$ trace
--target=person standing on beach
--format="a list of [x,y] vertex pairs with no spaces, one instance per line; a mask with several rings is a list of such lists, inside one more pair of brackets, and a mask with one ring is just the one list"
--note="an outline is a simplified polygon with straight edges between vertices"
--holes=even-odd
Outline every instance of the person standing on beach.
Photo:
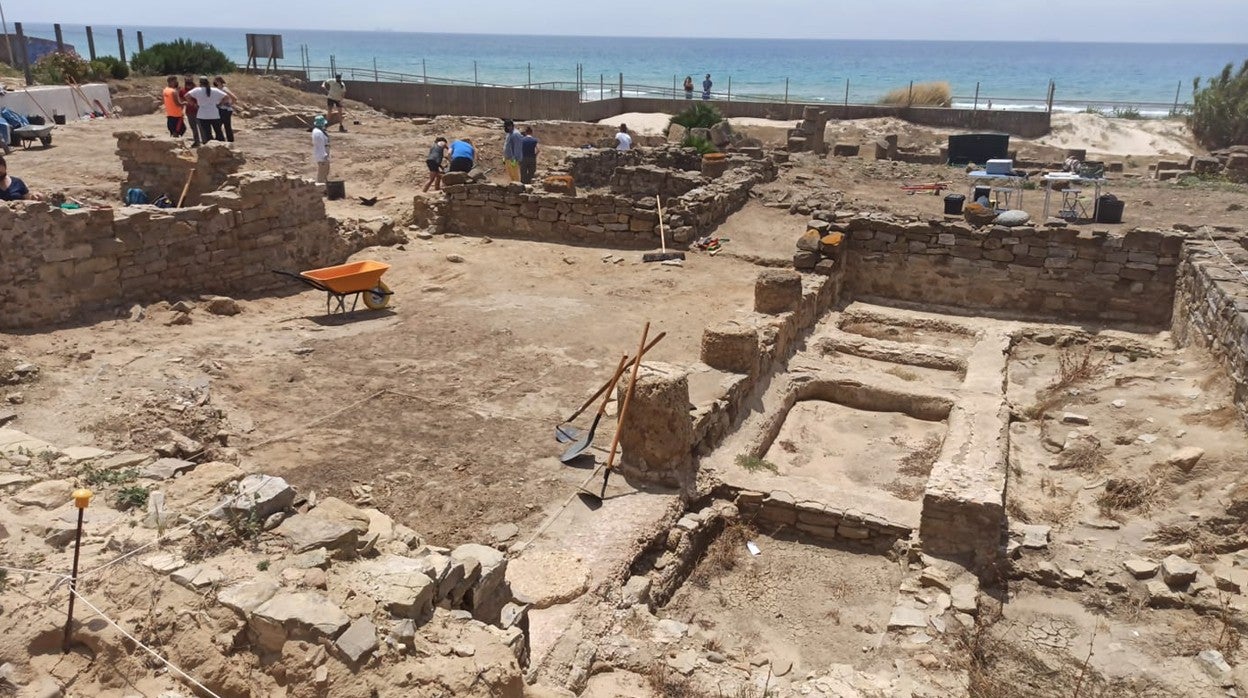
[[327,117],[337,116],[339,127],[339,132],[346,132],[343,111],[343,103],[347,89],[341,74],[336,74],[333,80],[326,80],[321,87],[326,91],[327,99]]
[[707,73],[702,83],[702,100],[710,100],[711,96],[711,92],[713,84],[711,79],[711,75]]
[[199,86],[187,94],[189,99],[193,99],[197,106],[196,116],[201,132],[201,140],[204,144],[213,139],[220,141],[225,141],[220,113],[220,105],[227,100],[226,93],[212,88],[209,79],[202,75],[199,79]]
[[522,137],[516,129],[513,121],[507,118],[503,124],[506,135],[504,143],[504,167],[510,182],[517,182],[521,180],[520,162],[522,155],[521,145]]
[[176,76],[167,76],[167,87],[163,89],[162,96],[167,119],[167,128],[171,136],[180,137],[185,131],[185,125],[183,119],[183,107],[185,103],[178,88],[178,80]]
[[321,183],[327,182],[330,172],[330,162],[329,139],[326,129],[328,125],[327,119],[323,115],[314,116],[312,134],[313,158],[317,167],[316,182]]
[[686,100],[691,100],[693,96],[694,86],[693,80],[691,76],[687,76],[684,81],[683,86]]
[[533,131],[531,126],[526,125],[523,130],[523,137],[521,141],[521,150],[522,154],[520,166],[521,172],[521,182],[525,184],[531,184],[536,173],[539,140],[533,136]]
[[178,92],[183,101],[186,126],[191,131],[193,139],[192,147],[197,147],[201,144],[200,135],[197,117],[197,104],[190,93],[195,87],[193,78],[188,75],[184,77],[183,88]]
[[436,191],[441,191],[442,169],[442,163],[447,153],[447,140],[443,137],[437,137],[434,144],[430,149],[426,161],[429,172],[429,178],[422,191],[427,192],[432,185]]
[[629,151],[632,147],[632,139],[627,129],[626,124],[621,124],[615,137],[616,139],[616,145],[615,149],[618,151]]
[[453,141],[450,146],[450,162],[449,171],[468,173],[473,169],[475,162],[475,149],[470,138],[465,138],[459,140]]

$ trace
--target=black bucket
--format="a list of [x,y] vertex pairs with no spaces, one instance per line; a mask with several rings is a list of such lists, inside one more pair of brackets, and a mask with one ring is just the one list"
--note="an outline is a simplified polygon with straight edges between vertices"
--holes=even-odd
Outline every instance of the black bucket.
[[1103,195],[1097,200],[1095,209],[1094,218],[1097,223],[1118,224],[1122,222],[1125,207],[1125,203],[1112,195]]
[[965,195],[959,194],[951,194],[944,197],[944,213],[947,215],[962,215],[965,199]]
[[59,113],[55,113],[53,116],[53,120],[56,125],[66,125],[66,115]]
[[326,195],[329,200],[338,200],[346,198],[345,189],[345,182],[341,180],[330,180],[326,182]]
[[991,186],[981,186],[973,187],[972,202],[978,202],[982,197],[991,200]]

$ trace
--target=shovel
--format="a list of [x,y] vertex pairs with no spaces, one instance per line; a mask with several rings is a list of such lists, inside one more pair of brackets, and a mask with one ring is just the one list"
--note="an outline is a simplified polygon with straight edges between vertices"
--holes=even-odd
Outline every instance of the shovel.
[[358,197],[361,204],[365,206],[372,206],[380,201],[384,201],[395,198],[395,195],[388,195],[390,196],[376,197]]
[[[603,481],[600,494],[595,495],[591,492],[583,490],[579,493],[580,497],[592,505],[596,504],[600,505],[604,498],[609,478],[612,471],[617,450],[631,399],[635,391],[636,381],[641,361],[633,361],[630,381],[617,421],[617,426],[609,453],[608,459],[604,470]],[[639,355],[644,352],[644,347],[650,326],[648,321],[644,327],[639,349]]]
[[665,235],[665,229],[663,221],[663,211],[660,198],[656,195],[656,200],[659,222],[661,245],[661,252],[657,253],[649,253],[643,254],[642,262],[659,262],[671,260],[683,260],[687,257],[684,252],[668,252],[666,248]]
[[597,427],[611,397],[611,392],[624,371],[628,358],[625,354],[620,360],[619,364],[605,391],[606,394],[588,430],[569,446],[560,457],[560,461],[566,464],[580,456],[590,447]]
[[[570,423],[582,414],[596,399],[609,389],[612,380],[608,380],[566,420],[555,428],[556,440],[560,443],[567,443],[580,438],[582,431]],[[667,335],[665,331],[658,335],[644,348],[643,353],[647,353]],[[631,364],[638,359],[633,359],[624,365],[626,371]]]

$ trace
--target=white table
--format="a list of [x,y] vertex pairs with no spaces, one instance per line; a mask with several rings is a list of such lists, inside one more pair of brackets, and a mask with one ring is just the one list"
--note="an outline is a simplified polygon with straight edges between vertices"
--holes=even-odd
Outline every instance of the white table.
[[[999,192],[1006,194],[1006,204],[1007,208],[1023,209],[1023,196],[1025,177],[1010,175],[1003,175],[991,174],[983,170],[978,170],[967,173],[970,184],[968,196],[974,202],[974,190],[977,185],[986,184],[991,187],[994,194]],[[1012,194],[1018,198],[1011,207],[1009,198]],[[996,186],[1002,183],[1006,186]]]
[[1093,185],[1095,193],[1093,198],[1094,212],[1093,217],[1095,217],[1095,206],[1101,196],[1101,188],[1106,179],[1102,178],[1088,178],[1072,173],[1050,173],[1043,176],[1045,191],[1045,202],[1043,216],[1047,222],[1049,215],[1050,202],[1054,182],[1061,182],[1081,186],[1089,183]]

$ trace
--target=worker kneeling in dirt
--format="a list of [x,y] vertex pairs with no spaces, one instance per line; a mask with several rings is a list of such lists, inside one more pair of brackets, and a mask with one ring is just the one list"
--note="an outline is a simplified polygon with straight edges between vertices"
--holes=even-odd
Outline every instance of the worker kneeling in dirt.
[[30,200],[40,201],[44,198],[41,194],[30,191],[22,180],[7,173],[7,163],[4,158],[0,156],[0,200],[7,201]]

